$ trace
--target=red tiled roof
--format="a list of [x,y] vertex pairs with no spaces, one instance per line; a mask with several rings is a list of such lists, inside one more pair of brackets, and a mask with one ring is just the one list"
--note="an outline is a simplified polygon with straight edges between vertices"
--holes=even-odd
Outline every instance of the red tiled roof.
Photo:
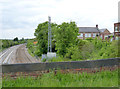
[[32,42],[35,44],[37,44],[37,41],[34,41],[36,42]]

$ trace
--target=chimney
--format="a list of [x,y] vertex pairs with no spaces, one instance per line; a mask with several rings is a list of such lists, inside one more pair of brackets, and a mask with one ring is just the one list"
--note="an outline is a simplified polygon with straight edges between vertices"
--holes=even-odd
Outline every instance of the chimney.
[[98,24],[96,24],[96,28],[98,28]]

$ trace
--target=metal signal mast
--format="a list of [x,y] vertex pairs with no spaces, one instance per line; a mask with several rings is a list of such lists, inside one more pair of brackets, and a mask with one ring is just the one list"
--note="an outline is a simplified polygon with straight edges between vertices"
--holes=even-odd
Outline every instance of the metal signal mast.
[[48,16],[48,21],[49,19],[48,24],[48,52],[52,52],[52,41],[51,43],[52,39],[51,28],[51,18],[52,17]]

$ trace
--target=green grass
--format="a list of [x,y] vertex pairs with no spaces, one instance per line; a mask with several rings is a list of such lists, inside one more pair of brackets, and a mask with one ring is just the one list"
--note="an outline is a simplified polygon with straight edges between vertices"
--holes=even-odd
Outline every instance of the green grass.
[[3,87],[118,87],[118,72],[117,70],[115,71],[111,71],[113,72],[108,71],[96,73],[92,73],[86,74],[88,73],[81,73],[83,74],[79,73],[75,74],[73,73],[61,74],[59,71],[55,76],[54,72],[46,73],[48,74],[44,74],[40,77],[36,78],[29,77],[31,76],[24,78],[25,77],[20,77],[16,79],[8,78],[4,78],[2,82]]
[[34,54],[29,50],[31,49],[27,49],[28,53],[33,57],[34,57]]
[[7,48],[4,48],[0,47],[0,52],[1,52]]

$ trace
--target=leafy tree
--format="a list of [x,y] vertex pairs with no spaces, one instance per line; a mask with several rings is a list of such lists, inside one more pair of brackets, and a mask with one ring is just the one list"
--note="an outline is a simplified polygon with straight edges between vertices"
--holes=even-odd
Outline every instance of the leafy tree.
[[82,59],[86,59],[90,58],[92,53],[94,50],[94,46],[91,42],[87,42],[82,48],[81,55],[82,53]]
[[81,39],[77,39],[77,41],[76,45],[72,46],[71,47],[67,49],[67,53],[66,53],[65,57],[68,58],[72,59],[74,61],[79,59],[79,60],[83,59],[82,52],[82,50],[83,46],[88,42],[86,41]]
[[[36,36],[36,40],[38,41],[38,45],[37,43],[38,48],[39,52],[38,50],[39,53],[36,53],[40,55],[42,54],[46,54],[47,53],[48,43],[48,22],[47,21],[38,25],[37,29],[35,29],[35,31],[34,35]],[[52,23],[51,25],[51,29],[54,30],[56,28],[57,24]],[[52,34],[53,36],[53,33]]]
[[14,41],[18,41],[18,37],[17,37],[12,40]]
[[76,24],[74,23],[76,22],[72,22],[68,23],[64,22],[62,24],[57,26],[57,30],[55,32],[55,37],[54,35],[56,42],[56,49],[58,54],[61,55],[65,56],[66,52],[67,54],[67,49],[72,46],[76,45],[78,33],[78,28]]
[[2,40],[2,45],[1,43],[2,49],[10,47],[14,45],[14,44],[13,40]]
[[22,44],[26,42],[27,41],[23,38],[18,41]]

